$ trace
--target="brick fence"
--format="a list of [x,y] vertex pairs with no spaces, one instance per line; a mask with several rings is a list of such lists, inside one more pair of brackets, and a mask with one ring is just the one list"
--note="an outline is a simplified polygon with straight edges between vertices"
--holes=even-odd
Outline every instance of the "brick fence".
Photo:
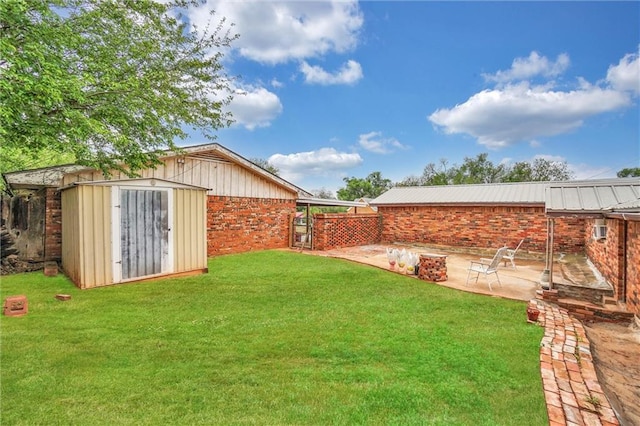
[[[383,216],[382,243],[397,242],[431,244],[460,247],[481,248],[496,248],[504,245],[515,247],[521,239],[528,238],[521,248],[523,252],[544,253],[546,248],[547,222],[543,205],[529,206],[520,206],[435,205],[431,206],[396,206],[392,207],[380,206],[379,213]],[[585,235],[584,220],[575,218],[555,219],[554,246],[556,251],[570,253],[584,253]]]
[[315,250],[328,250],[340,247],[350,247],[380,243],[382,224],[382,217],[377,214],[362,214],[332,213],[330,214],[314,214],[313,218],[314,222],[313,231],[313,245]]

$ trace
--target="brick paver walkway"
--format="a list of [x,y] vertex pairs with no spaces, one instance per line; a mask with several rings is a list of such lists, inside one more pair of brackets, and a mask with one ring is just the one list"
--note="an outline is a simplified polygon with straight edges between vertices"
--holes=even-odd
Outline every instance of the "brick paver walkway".
[[619,424],[614,412],[598,382],[587,337],[581,323],[569,315],[568,311],[555,305],[535,299],[528,302],[540,310],[538,321],[546,329],[541,343],[540,356],[540,367],[550,426],[569,425],[591,426],[599,425],[606,426]]

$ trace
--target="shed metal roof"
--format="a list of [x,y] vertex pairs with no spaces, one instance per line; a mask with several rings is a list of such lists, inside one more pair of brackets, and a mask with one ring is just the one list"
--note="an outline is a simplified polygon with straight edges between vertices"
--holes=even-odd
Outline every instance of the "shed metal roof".
[[547,214],[558,214],[603,213],[617,211],[633,212],[640,211],[640,178],[628,178],[556,183],[549,184],[545,200]]
[[503,183],[489,184],[422,186],[418,187],[394,187],[370,202],[371,205],[381,206],[388,205],[444,204],[543,204],[545,200],[545,189],[550,182],[529,182],[527,183]]

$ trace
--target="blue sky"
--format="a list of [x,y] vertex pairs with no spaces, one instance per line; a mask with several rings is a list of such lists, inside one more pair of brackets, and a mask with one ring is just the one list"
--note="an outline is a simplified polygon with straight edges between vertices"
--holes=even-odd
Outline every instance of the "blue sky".
[[[232,30],[241,36],[223,58],[227,74],[239,77],[230,83],[236,95],[229,108],[237,123],[219,132],[217,142],[247,158],[264,158],[280,169],[280,176],[307,190],[327,189],[334,193],[344,185],[343,177],[363,178],[375,170],[395,182],[412,175],[420,175],[427,164],[446,159],[450,165],[459,165],[467,158],[486,152],[493,163],[531,161],[540,157],[555,161],[566,161],[577,179],[609,178],[624,167],[640,167],[640,2],[472,2],[366,1],[310,2],[236,1],[209,1],[206,6],[189,12],[190,23],[203,27],[209,18],[207,8],[234,24]],[[195,133],[185,144],[204,143]]]

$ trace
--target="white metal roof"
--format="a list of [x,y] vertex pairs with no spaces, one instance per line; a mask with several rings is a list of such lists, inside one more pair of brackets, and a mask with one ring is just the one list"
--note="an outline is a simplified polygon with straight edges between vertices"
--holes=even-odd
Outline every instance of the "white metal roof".
[[640,177],[626,178],[573,182],[551,183],[548,188],[545,201],[547,214],[587,213],[600,213],[618,211],[640,211]]
[[97,181],[76,182],[58,189],[65,190],[77,186],[112,186],[135,187],[173,188],[184,189],[193,189],[207,191],[208,188],[157,178],[133,178],[131,179],[105,180]]
[[353,201],[349,201],[333,199],[327,199],[308,197],[310,198],[299,198],[296,200],[298,205],[305,206],[305,205],[312,206],[328,206],[351,207],[367,207],[368,205],[363,202]]
[[369,203],[377,206],[386,205],[435,204],[543,204],[545,200],[545,189],[550,182],[530,182],[528,183],[507,183],[464,185],[449,185],[406,187],[393,187]]

